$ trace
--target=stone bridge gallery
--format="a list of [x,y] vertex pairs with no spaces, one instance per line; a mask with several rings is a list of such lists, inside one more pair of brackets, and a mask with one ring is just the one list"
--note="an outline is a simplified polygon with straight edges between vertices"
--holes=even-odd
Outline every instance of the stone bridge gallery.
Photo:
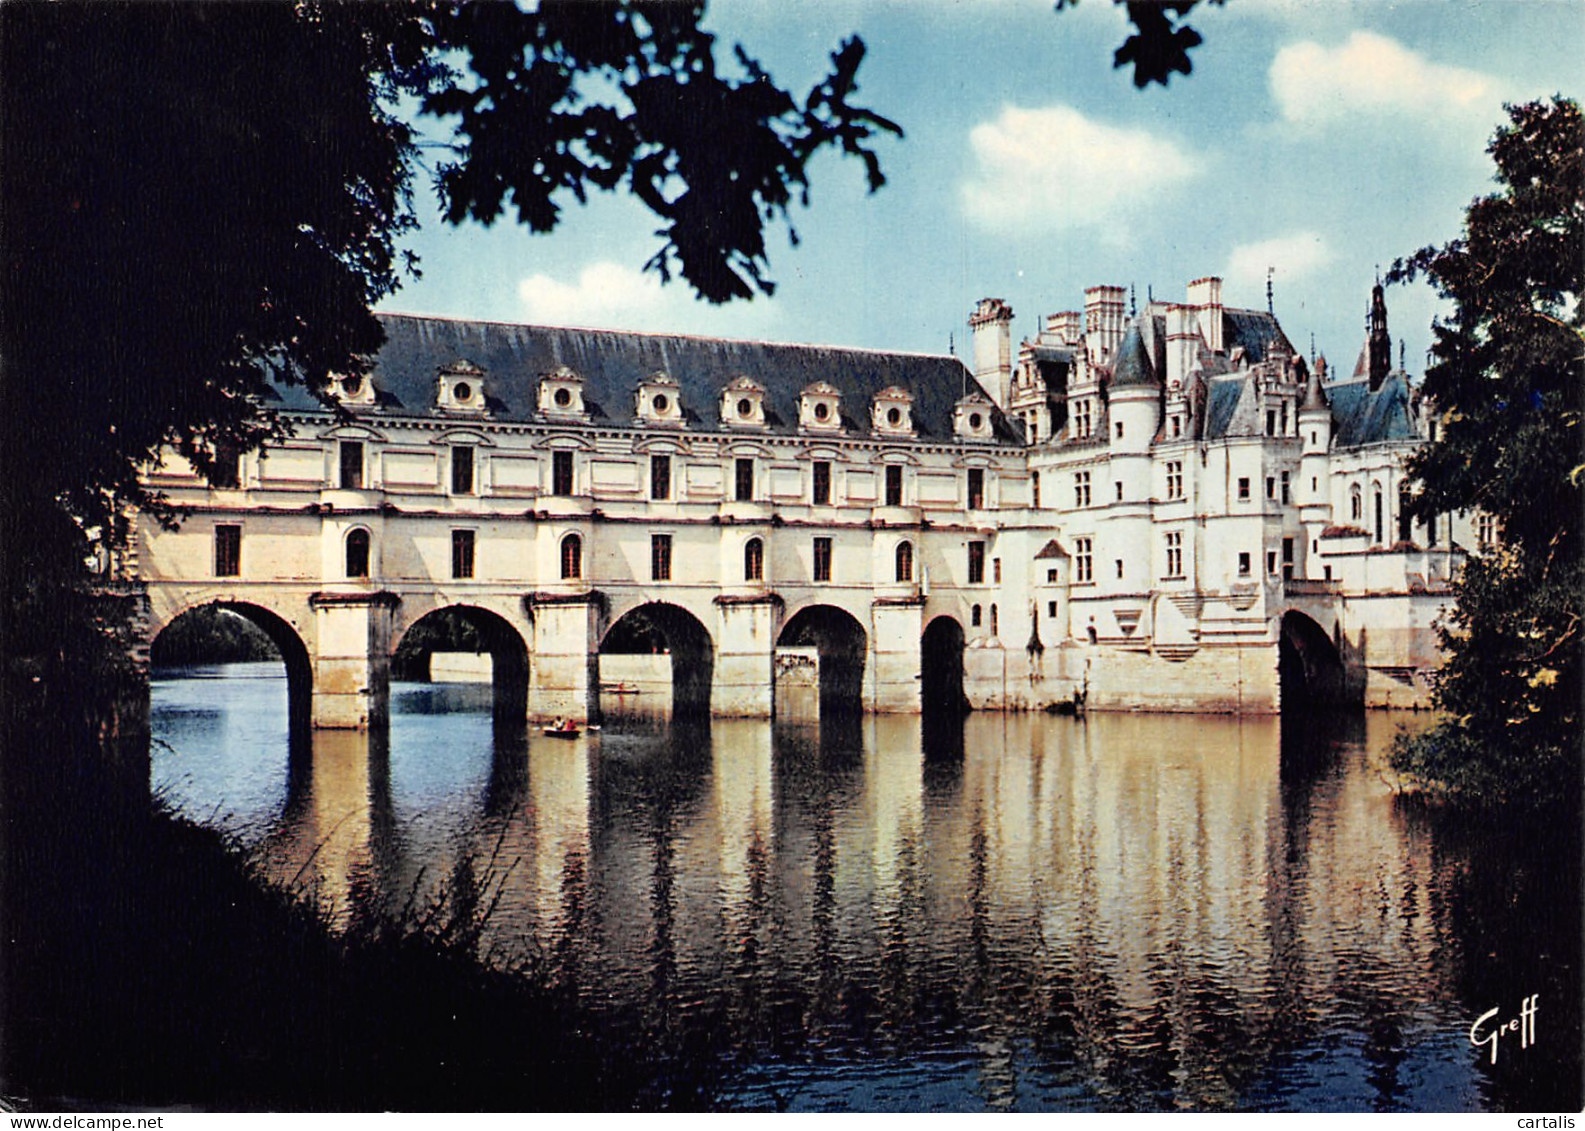
[[1220,279],[1191,282],[1184,300],[1126,312],[1120,287],[1091,287],[1081,310],[1053,314],[1014,351],[1008,304],[987,298],[974,309],[972,365],[955,357],[384,315],[387,340],[368,373],[336,383],[337,414],[294,385],[273,390],[290,438],[204,478],[173,453],[147,476],[187,517],[176,530],[140,521],[131,552],[113,567],[145,592],[149,639],[192,609],[220,605],[261,627],[284,657],[294,717],[325,727],[377,726],[387,716],[391,658],[417,626],[461,623],[488,659],[497,713],[518,718],[597,718],[604,696],[668,690],[675,709],[764,717],[796,686],[818,686],[820,702],[869,710],[1088,708],[1272,713],[1296,701],[1421,706],[1438,657],[1432,629],[1465,546],[1491,543],[1491,524],[1474,515],[1413,524],[1399,512],[1404,457],[1429,436],[1428,410],[1391,354],[1380,288],[1358,364],[1347,378],[1299,355],[1271,312],[1223,306]]

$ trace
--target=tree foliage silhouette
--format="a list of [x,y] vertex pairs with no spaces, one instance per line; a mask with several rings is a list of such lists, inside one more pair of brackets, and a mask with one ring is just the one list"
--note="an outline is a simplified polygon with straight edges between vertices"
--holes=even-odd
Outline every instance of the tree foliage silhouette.
[[1434,694],[1450,718],[1421,737],[1399,741],[1393,754],[1394,767],[1419,783],[1473,804],[1578,798],[1585,590],[1581,524],[1585,511],[1585,456],[1581,428],[1585,397],[1585,313],[1580,306],[1585,240],[1585,132],[1578,103],[1560,98],[1514,106],[1489,146],[1500,190],[1470,203],[1463,236],[1441,247],[1427,247],[1393,266],[1391,280],[1427,277],[1454,311],[1433,325],[1434,343],[1423,389],[1440,423],[1437,440],[1423,447],[1408,465],[1416,490],[1409,507],[1419,518],[1477,509],[1495,518],[1501,537],[1495,549],[1472,556],[1455,586],[1457,604],[1441,636],[1448,657]]

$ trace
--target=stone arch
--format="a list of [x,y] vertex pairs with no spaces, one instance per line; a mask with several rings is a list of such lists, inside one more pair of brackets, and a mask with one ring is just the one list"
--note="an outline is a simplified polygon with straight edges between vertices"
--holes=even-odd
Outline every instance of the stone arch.
[[500,613],[476,605],[452,604],[431,609],[408,624],[393,645],[392,656],[423,655],[425,665],[435,649],[413,631],[423,624],[442,637],[468,632],[492,658],[493,713],[498,721],[522,722],[526,718],[530,651],[522,632]]
[[964,690],[964,653],[966,636],[963,628],[956,618],[949,615],[937,615],[927,624],[921,637],[921,707],[924,714],[938,714],[944,717],[962,714],[968,708]]
[[1282,617],[1278,645],[1278,667],[1280,694],[1280,709],[1285,713],[1320,706],[1333,706],[1348,703],[1348,684],[1342,655],[1333,640],[1315,620],[1299,610],[1289,610]]
[[218,598],[186,605],[156,626],[150,636],[151,648],[160,635],[182,618],[201,609],[216,609],[241,617],[265,634],[279,653],[286,672],[288,704],[288,724],[293,733],[308,730],[312,716],[313,662],[309,649],[298,629],[282,615],[260,604],[232,599]]
[[601,636],[599,655],[654,655],[669,654],[671,663],[672,714],[679,716],[709,714],[715,647],[711,635],[699,617],[682,606],[660,601],[650,601],[629,608],[612,622]]
[[821,710],[862,710],[864,698],[863,692],[868,636],[861,622],[849,612],[834,605],[812,604],[803,607],[785,621],[778,638],[778,647],[815,647],[818,658],[818,679]]

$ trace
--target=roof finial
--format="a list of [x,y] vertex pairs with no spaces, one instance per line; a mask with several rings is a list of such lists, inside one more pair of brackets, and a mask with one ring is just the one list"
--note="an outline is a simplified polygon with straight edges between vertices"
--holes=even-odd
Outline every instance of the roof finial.
[[1266,293],[1268,309],[1268,314],[1274,314],[1274,306],[1273,283],[1274,267],[1268,265],[1266,287]]
[[1129,290],[1130,296],[1130,318],[1137,317],[1137,310],[1135,286],[1131,281]]
[[1313,330],[1310,335],[1309,364],[1313,369],[1316,357],[1315,348],[1315,336]]
[[955,357],[955,331],[949,331],[949,355]]
[[1400,337],[1400,362],[1399,369],[1406,372],[1406,363],[1405,358],[1406,344],[1404,339]]

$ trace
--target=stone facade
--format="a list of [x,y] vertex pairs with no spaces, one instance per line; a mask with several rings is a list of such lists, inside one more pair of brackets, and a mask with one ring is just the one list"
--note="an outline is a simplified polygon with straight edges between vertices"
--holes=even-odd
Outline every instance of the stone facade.
[[1468,524],[1430,531],[1397,523],[1403,456],[1424,437],[1424,414],[1404,375],[1380,364],[1385,307],[1353,379],[1326,383],[1324,359],[1309,368],[1269,313],[1222,307],[1219,279],[1191,283],[1185,300],[1126,313],[1120,287],[1091,288],[1083,311],[1055,315],[1015,352],[1007,303],[984,299],[973,314],[973,372],[957,358],[385,316],[388,340],[368,375],[337,383],[338,415],[293,386],[278,389],[289,440],[241,459],[231,486],[210,486],[173,455],[147,477],[188,515],[176,531],[141,522],[134,558],[149,592],[151,633],[195,606],[219,603],[255,620],[281,647],[299,706],[320,726],[379,726],[385,717],[390,659],[411,627],[438,610],[455,610],[485,642],[499,711],[515,717],[590,719],[600,711],[603,655],[670,654],[673,705],[728,715],[772,715],[780,686],[807,683],[871,711],[917,711],[929,695],[986,708],[1029,709],[1079,703],[1106,709],[1277,711],[1287,687],[1380,705],[1420,704],[1436,657],[1432,633]]

